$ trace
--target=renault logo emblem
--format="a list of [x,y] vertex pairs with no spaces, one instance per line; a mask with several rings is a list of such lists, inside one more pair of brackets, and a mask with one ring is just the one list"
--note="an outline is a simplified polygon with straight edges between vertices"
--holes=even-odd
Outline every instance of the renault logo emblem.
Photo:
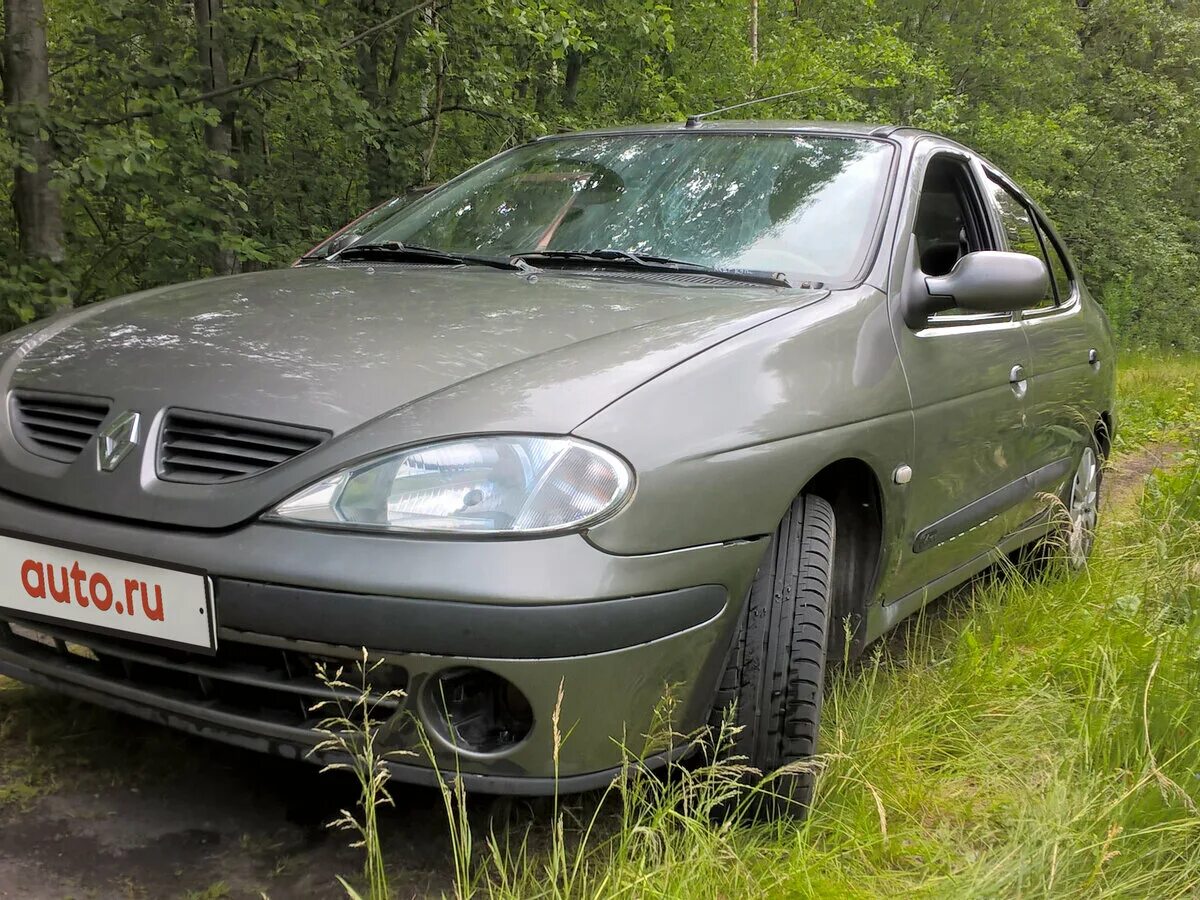
[[112,472],[119,465],[140,441],[140,413],[132,411],[125,411],[117,416],[109,425],[98,434],[97,441],[98,466],[101,471]]

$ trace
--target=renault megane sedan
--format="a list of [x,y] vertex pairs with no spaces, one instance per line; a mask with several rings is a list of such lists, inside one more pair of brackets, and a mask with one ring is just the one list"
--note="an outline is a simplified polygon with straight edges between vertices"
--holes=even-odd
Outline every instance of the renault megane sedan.
[[[388,747],[413,748],[423,732],[433,751],[391,760],[395,779],[428,783],[446,771],[477,792],[533,794],[596,788],[621,771],[624,744],[655,765],[690,748],[654,724],[664,708],[675,733],[692,734],[734,707],[737,752],[764,774],[812,755],[817,743],[826,661],[851,656],[916,610],[1006,554],[1051,541],[1074,567],[1085,565],[1096,521],[1101,470],[1113,431],[1114,355],[1107,322],[1048,218],[1008,176],[964,146],[916,129],[814,123],[694,122],[550,136],[504,152],[291,268],[159,288],[66,312],[0,339],[0,674],[243,747],[317,760],[314,704],[330,695],[315,667],[371,655],[375,690],[403,692],[383,709]],[[780,778],[785,795],[801,807],[811,798],[812,775]],[[556,760],[552,723],[556,709],[565,741]]]

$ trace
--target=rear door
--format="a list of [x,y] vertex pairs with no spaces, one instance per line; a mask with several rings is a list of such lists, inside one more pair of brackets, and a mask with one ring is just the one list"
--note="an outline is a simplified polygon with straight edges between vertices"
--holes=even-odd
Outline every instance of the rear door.
[[945,274],[968,252],[999,248],[1000,241],[981,186],[982,170],[972,156],[925,141],[914,149],[912,177],[896,246],[890,288],[893,327],[911,393],[916,437],[909,488],[907,535],[888,593],[896,599],[928,586],[995,547],[1013,526],[1027,469],[1026,393],[1030,354],[1022,325],[1013,314],[977,314],[954,310],[933,316],[927,325],[915,330],[904,323],[900,308],[905,284],[924,284],[924,277]]
[[1075,276],[1067,258],[1032,202],[1000,172],[987,170],[986,192],[1007,249],[1037,256],[1045,261],[1051,274],[1051,288],[1042,302],[1020,313],[1021,326],[1031,350],[1028,382],[1029,450],[1033,467],[1038,471],[1044,509],[1049,503],[1049,494],[1060,493],[1085,436],[1090,433],[1096,417],[1090,401],[1099,368],[1098,350],[1087,344],[1088,331]]

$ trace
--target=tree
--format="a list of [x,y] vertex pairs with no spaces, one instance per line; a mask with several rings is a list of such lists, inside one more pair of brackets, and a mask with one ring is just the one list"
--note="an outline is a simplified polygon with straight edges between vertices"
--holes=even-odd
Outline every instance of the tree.
[[4,85],[8,129],[18,154],[11,194],[20,250],[28,259],[61,262],[64,256],[64,241],[60,199],[52,183],[53,150],[49,134],[50,83],[45,16],[42,0],[5,0]]
[[793,92],[787,99],[746,108],[737,115],[897,122],[939,130],[981,150],[1033,192],[1066,237],[1090,287],[1104,301],[1126,342],[1200,349],[1200,107],[1200,0],[821,0],[603,0],[92,0],[5,0],[6,121],[0,164],[13,204],[0,210],[0,331],[48,311],[57,292],[80,304],[153,285],[287,262],[370,204],[428,180],[439,182],[501,149],[539,135],[566,129],[667,120],[761,96]]
[[757,64],[759,56],[759,0],[749,0],[749,14],[748,37],[750,52],[751,62]]
[[[233,131],[236,106],[233,93],[224,93],[229,87],[226,58],[225,37],[222,18],[223,0],[193,0],[196,24],[198,56],[202,73],[201,92],[214,95],[211,101],[218,111],[217,121],[204,125],[205,143],[213,158],[213,173],[216,178],[227,182],[232,180]],[[214,274],[221,275],[233,274],[237,269],[237,259],[232,249],[218,245],[213,252],[212,263]]]
[[[364,140],[367,193],[372,203],[380,202],[397,193],[395,171],[390,151],[397,127],[396,105],[406,68],[406,50],[415,26],[410,15],[374,40],[361,42],[355,46],[355,59],[357,66],[357,84],[367,108],[380,125],[377,133],[367,135]],[[364,21],[376,23],[386,21],[391,8],[377,0],[359,0],[358,6]]]

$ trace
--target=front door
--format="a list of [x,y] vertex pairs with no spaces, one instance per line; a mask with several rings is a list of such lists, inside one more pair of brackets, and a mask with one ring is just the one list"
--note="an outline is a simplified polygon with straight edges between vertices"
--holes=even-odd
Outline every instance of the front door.
[[1016,316],[1009,314],[975,314],[956,309],[934,315],[927,324],[915,329],[905,324],[900,308],[905,284],[924,286],[924,277],[947,274],[965,253],[1001,247],[981,189],[982,170],[972,157],[925,143],[917,146],[891,281],[892,322],[912,400],[915,434],[905,542],[887,593],[892,601],[909,596],[986,554],[1016,525],[1027,472],[1026,392],[1030,355],[1026,336]]

